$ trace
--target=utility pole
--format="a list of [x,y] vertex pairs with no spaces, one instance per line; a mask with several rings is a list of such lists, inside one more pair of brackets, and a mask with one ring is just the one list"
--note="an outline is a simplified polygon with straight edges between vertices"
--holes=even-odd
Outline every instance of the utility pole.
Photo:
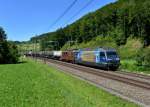
[[31,42],[32,50],[32,56],[34,60],[34,39],[32,43]]
[[59,44],[59,42],[57,41],[49,41],[46,43],[48,43],[52,45],[52,43],[54,43],[53,48],[54,51],[55,49],[58,50]]
[[69,45],[69,47],[70,49],[72,44],[76,44],[76,41],[75,41],[71,40],[73,41],[68,41]]
[[37,34],[35,37],[35,61],[37,61]]
[[78,47],[78,42],[76,38],[75,44],[76,46],[76,50]]

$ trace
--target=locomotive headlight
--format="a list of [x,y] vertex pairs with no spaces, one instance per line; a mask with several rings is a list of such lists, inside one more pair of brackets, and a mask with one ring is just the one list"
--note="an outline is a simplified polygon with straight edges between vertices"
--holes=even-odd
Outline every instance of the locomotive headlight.
[[107,61],[108,63],[112,61],[112,59],[108,58]]
[[110,61],[113,60],[109,58],[106,60]]
[[115,59],[119,61],[120,59],[121,58],[117,58]]

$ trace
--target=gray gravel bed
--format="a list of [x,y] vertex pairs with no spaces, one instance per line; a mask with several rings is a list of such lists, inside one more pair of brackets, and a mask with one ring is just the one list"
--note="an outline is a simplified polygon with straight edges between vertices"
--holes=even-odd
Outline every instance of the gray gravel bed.
[[84,72],[68,67],[62,66],[63,65],[54,64],[49,62],[47,63],[51,66],[53,66],[61,70],[62,71],[66,72],[81,78],[82,79],[87,80],[89,83],[89,81],[97,86],[98,86],[109,92],[125,99],[138,104],[142,106],[149,107],[150,107],[150,90],[148,90],[134,86],[129,85],[125,83],[120,82],[115,80],[113,80],[106,78],[91,74]]

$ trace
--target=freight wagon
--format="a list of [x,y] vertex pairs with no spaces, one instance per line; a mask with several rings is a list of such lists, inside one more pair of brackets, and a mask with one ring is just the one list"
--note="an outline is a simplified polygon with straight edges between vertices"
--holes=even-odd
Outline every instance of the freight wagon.
[[67,50],[69,51],[64,51],[63,50],[62,55],[60,59],[63,61],[74,63],[75,63],[75,58],[78,51],[76,50]]
[[52,58],[55,59],[60,60],[60,59],[62,55],[62,51],[53,51],[53,55]]

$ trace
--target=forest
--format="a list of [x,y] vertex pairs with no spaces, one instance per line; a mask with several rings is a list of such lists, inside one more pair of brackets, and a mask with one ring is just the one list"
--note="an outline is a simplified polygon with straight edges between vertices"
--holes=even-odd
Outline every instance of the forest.
[[[97,37],[98,36],[104,37],[109,36],[113,37],[113,38],[118,46],[126,44],[127,40],[127,38],[131,37],[134,38],[140,38],[142,41],[144,46],[146,46],[150,45],[150,17],[150,1],[148,0],[118,0],[117,2],[109,4],[92,13],[90,13],[84,16],[80,19],[70,25],[67,26],[63,28],[58,29],[57,31],[44,34],[31,38],[31,41],[38,40],[46,42],[49,41],[55,41],[59,42],[59,44],[58,48],[64,47],[62,46],[69,41],[75,41],[78,43],[87,42],[93,38]],[[44,49],[44,45],[43,48],[41,49]]]

